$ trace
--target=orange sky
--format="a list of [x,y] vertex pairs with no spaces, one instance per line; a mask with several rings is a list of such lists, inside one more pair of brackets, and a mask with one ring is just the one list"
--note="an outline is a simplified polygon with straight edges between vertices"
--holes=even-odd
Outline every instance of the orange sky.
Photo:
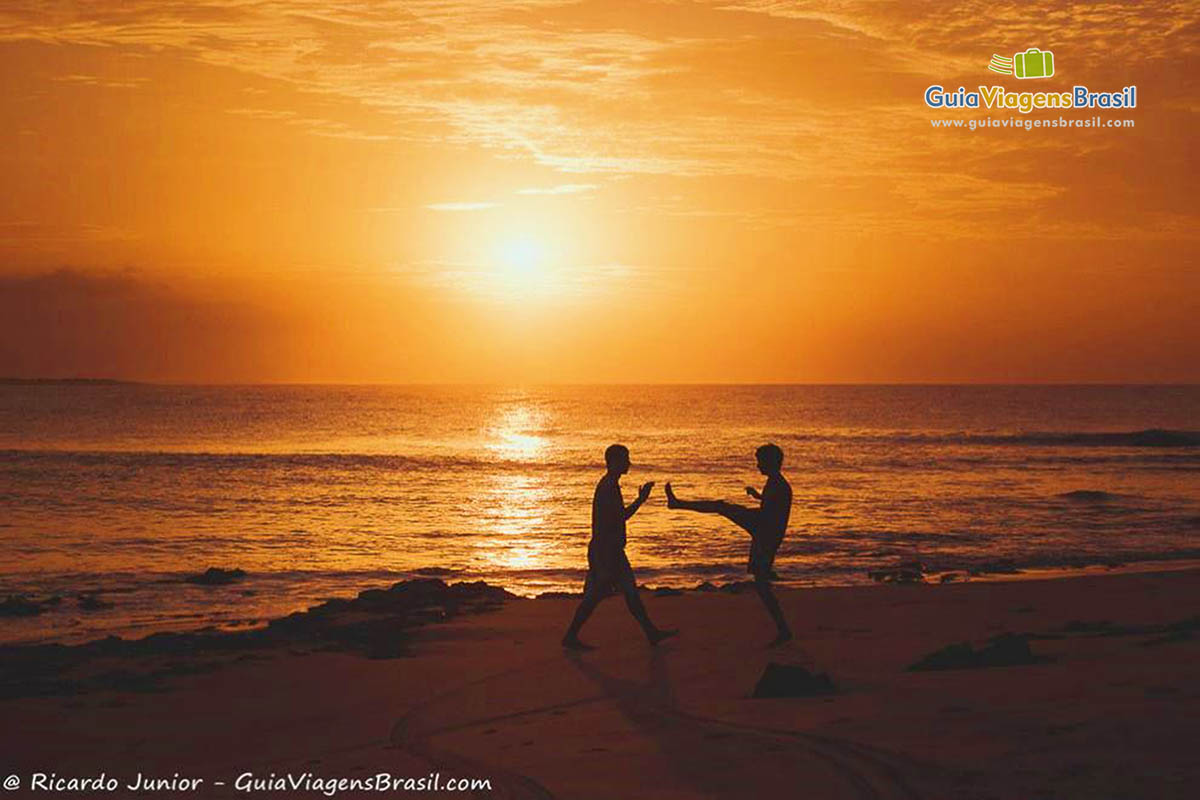
[[[0,5],[0,376],[105,376],[174,381],[796,381],[1200,381],[1200,288],[1195,161],[1199,14],[1196,3],[744,2],[243,0],[46,3],[29,0]],[[1010,111],[934,112],[921,99],[929,83],[1034,90],[1138,88],[1139,109],[1099,113],[1137,122],[1133,130],[934,130],[930,118],[1020,116]],[[1035,46],[1054,50],[1056,77],[1024,82],[986,72],[989,57]]]

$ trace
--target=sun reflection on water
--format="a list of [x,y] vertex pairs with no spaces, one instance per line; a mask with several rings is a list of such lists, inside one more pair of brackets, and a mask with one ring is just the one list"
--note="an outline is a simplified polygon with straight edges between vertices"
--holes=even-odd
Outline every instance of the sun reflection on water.
[[489,429],[486,444],[488,450],[505,460],[520,461],[539,459],[547,454],[549,447],[549,440],[543,433],[544,415],[525,405],[518,405],[502,410]]
[[544,566],[551,544],[544,538],[542,529],[546,521],[545,510],[551,506],[551,491],[545,478],[529,475],[500,475],[491,477],[483,493],[479,520],[485,534],[476,545],[479,559],[493,568],[510,569],[530,569]]

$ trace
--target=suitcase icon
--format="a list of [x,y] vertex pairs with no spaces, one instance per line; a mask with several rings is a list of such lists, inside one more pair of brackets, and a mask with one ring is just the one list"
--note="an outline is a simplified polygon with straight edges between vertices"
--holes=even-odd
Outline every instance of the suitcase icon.
[[1051,77],[1054,73],[1053,53],[1049,51],[1042,51],[1036,48],[1031,48],[1023,53],[1016,53],[1013,58],[1014,64],[1014,73],[1016,77],[1022,79]]

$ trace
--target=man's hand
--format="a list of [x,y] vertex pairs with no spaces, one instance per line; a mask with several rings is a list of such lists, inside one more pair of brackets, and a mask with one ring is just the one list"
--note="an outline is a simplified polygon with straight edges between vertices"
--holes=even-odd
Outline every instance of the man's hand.
[[627,520],[646,502],[654,485],[654,482],[647,482],[640,487],[637,498],[628,506],[624,510],[624,517]]
[[757,500],[762,500],[762,496],[760,492],[755,488],[748,485],[745,490],[747,495]]

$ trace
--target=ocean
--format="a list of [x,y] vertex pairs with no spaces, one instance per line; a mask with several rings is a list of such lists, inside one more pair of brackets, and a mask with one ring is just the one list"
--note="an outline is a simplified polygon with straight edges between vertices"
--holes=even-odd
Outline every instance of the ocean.
[[[749,502],[743,487],[762,484],[752,454],[763,441],[780,444],[795,495],[792,522],[776,567],[784,585],[862,584],[871,571],[918,559],[929,572],[996,572],[1196,558],[1200,553],[1200,386],[1164,386],[192,386],[107,383],[6,383],[0,390],[0,594],[63,598],[35,616],[0,616],[0,641],[78,641],[110,634],[138,636],[161,630],[251,626],[322,601],[419,575],[492,582],[524,595],[581,588],[593,486],[603,471],[602,450],[614,441],[631,447],[633,467],[623,484],[627,503],[643,481],[657,481],[651,501],[630,521],[628,553],[642,584],[681,586],[743,580],[748,538],[721,518],[667,510],[661,485],[669,479],[681,496]],[[244,581],[205,587],[184,580],[212,566],[246,570]],[[95,595],[89,610],[78,596]]]

